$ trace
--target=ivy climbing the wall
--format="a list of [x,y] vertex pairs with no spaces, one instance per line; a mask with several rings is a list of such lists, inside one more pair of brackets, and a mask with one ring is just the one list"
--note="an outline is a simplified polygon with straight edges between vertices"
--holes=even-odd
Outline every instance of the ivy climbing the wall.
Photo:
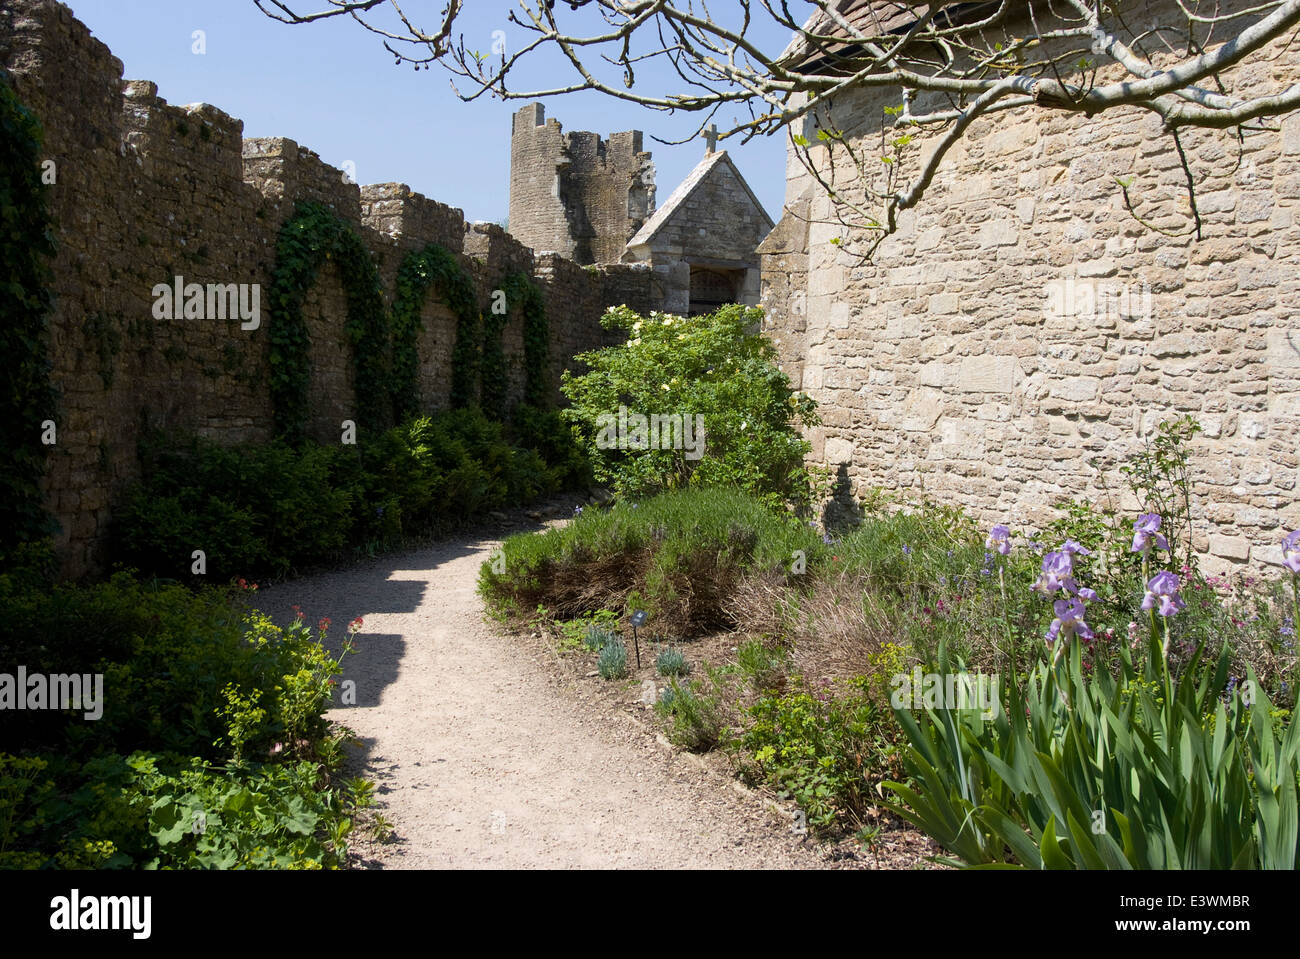
[[49,262],[55,251],[45,186],[42,181],[42,132],[39,122],[19,101],[8,74],[0,69],[0,319],[0,453],[6,465],[0,473],[0,568],[15,546],[42,538],[52,531],[52,521],[43,508],[41,485],[44,469],[43,422],[54,419],[55,395],[48,352],[48,314],[52,304]]
[[352,349],[358,426],[369,432],[379,432],[392,421],[388,385],[388,321],[378,272],[368,250],[354,230],[332,210],[318,203],[301,203],[280,231],[269,297],[271,389],[277,433],[295,442],[304,438],[308,414],[308,396],[311,372],[311,341],[302,312],[306,294],[314,284],[323,262],[332,261],[338,266],[348,303],[345,327]]
[[540,408],[547,408],[551,402],[549,374],[549,329],[544,298],[535,283],[521,271],[508,275],[502,285],[510,310],[521,309],[523,316],[523,336],[525,379],[524,403]]
[[[484,413],[496,420],[504,419],[508,390],[508,372],[504,348],[504,330],[515,304],[506,291],[507,308],[499,312],[496,301],[483,312],[480,364],[481,381],[479,403]],[[498,299],[494,291],[494,300]]]
[[451,407],[462,408],[477,404],[493,419],[504,420],[508,383],[502,336],[510,315],[523,315],[525,403],[542,409],[550,405],[548,328],[544,297],[528,275],[521,271],[508,275],[500,284],[508,306],[505,314],[481,311],[473,281],[452,253],[435,243],[408,254],[399,267],[391,319],[385,313],[378,274],[366,248],[355,232],[334,212],[318,204],[302,204],[281,230],[270,294],[271,389],[278,434],[297,442],[303,438],[308,416],[308,393],[311,374],[311,341],[302,315],[303,301],[326,259],[338,263],[348,298],[347,330],[353,345],[358,421],[373,431],[419,413],[419,336],[423,328],[421,312],[428,293],[434,290],[458,318],[452,354]]
[[434,289],[458,319],[452,359],[451,406],[458,408],[471,405],[478,373],[478,341],[480,312],[473,283],[452,254],[438,244],[429,244],[421,250],[409,253],[399,268],[396,280],[396,295],[392,310],[392,401],[397,420],[402,421],[419,411],[418,374],[419,369],[418,342],[422,328],[421,310],[430,288]]

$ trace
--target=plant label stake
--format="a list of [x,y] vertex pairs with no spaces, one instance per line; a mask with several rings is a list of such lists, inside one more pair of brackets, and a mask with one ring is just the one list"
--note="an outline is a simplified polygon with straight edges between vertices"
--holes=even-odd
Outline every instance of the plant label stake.
[[639,652],[639,641],[637,635],[637,628],[645,622],[647,615],[644,610],[636,610],[631,617],[631,624],[633,628],[634,640],[634,647],[636,656],[637,668],[641,668]]

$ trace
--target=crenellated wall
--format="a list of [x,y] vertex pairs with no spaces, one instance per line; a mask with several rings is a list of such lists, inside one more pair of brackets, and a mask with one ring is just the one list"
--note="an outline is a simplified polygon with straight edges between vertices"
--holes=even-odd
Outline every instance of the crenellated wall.
[[[397,269],[406,253],[436,242],[452,252],[471,275],[484,308],[505,275],[521,269],[538,283],[548,306],[554,382],[575,353],[610,342],[598,319],[607,303],[604,272],[585,270],[551,253],[540,257],[497,226],[465,223],[462,212],[415,193],[401,183],[359,186],[307,148],[285,138],[243,139],[243,123],[208,105],[174,106],[159,98],[154,83],[122,80],[122,63],[64,6],[52,0],[7,0],[0,9],[0,66],[9,71],[19,96],[44,125],[44,153],[57,174],[50,196],[57,241],[50,348],[59,407],[50,414],[58,428],[48,460],[46,501],[62,528],[56,540],[66,576],[76,577],[100,568],[115,503],[138,474],[138,441],[149,429],[190,430],[225,443],[268,440],[273,430],[266,301],[279,230],[301,200],[326,204],[352,226],[374,258],[390,306]],[[327,264],[306,299],[303,314],[312,341],[309,434],[322,441],[338,442],[343,419],[356,419],[350,347],[345,334],[346,296],[336,268]],[[260,327],[246,330],[239,319],[156,319],[154,288],[181,275],[186,283],[260,285]],[[431,412],[448,405],[455,318],[433,294],[423,305],[419,379],[421,406]],[[504,334],[512,403],[523,394],[522,317],[513,312]],[[651,285],[646,276],[638,289],[621,270],[610,291],[620,303]]]

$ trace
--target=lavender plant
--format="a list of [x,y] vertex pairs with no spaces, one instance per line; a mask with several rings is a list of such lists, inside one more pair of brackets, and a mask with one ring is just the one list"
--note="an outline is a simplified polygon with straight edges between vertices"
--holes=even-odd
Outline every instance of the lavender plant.
[[690,671],[690,665],[686,660],[681,650],[674,647],[667,647],[660,651],[656,658],[656,668],[658,673],[663,676],[686,676]]
[[608,680],[624,678],[627,674],[627,654],[625,646],[621,640],[614,638],[601,647],[597,659],[597,668],[602,678]]

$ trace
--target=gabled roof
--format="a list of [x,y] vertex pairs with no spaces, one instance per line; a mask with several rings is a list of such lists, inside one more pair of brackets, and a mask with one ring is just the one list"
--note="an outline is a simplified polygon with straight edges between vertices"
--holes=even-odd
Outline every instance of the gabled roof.
[[714,170],[723,165],[729,168],[736,179],[748,195],[752,203],[768,223],[769,231],[774,225],[770,217],[726,151],[722,150],[707,154],[678,186],[667,199],[642,226],[627,244],[629,248],[650,242],[705,181]]

